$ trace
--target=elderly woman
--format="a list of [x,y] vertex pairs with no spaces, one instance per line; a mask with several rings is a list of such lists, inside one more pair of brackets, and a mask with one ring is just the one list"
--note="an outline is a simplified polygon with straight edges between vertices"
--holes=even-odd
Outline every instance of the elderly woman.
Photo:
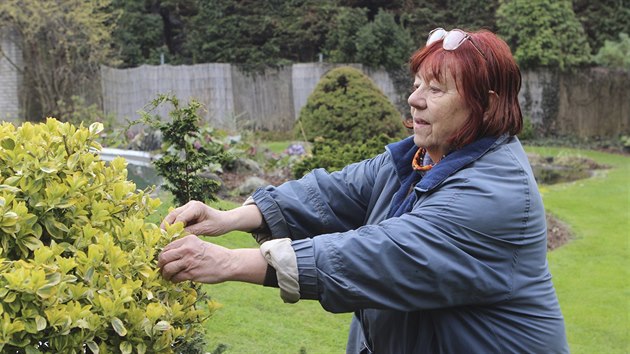
[[388,146],[383,154],[330,174],[317,169],[299,180],[257,190],[243,206],[229,211],[219,211],[193,201],[167,215],[165,223],[184,222],[189,232],[199,235],[220,235],[235,229],[252,232],[261,244],[260,249],[227,249],[202,241],[193,235],[174,241],[161,252],[158,264],[165,278],[176,282],[186,280],[215,283],[232,280],[278,286],[286,303],[306,299],[316,300],[330,312],[355,312],[347,346],[347,353],[568,353],[564,324],[546,261],[546,228],[544,206],[526,156],[516,135],[523,125],[518,97],[521,81],[520,72],[506,44],[492,33],[437,29],[431,32],[427,44],[412,55],[410,67],[415,76],[413,93],[408,98],[413,120],[413,136]]

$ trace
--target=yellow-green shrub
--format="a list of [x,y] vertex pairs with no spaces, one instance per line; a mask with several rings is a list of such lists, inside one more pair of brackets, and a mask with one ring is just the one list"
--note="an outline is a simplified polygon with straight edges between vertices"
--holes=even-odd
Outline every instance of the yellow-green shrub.
[[168,242],[184,233],[181,224],[163,230],[145,220],[161,202],[148,196],[148,191],[139,191],[127,178],[126,162],[119,158],[106,165],[99,157],[100,144],[95,140],[103,126],[98,122],[88,128],[78,127],[49,118],[44,124],[25,123],[17,128],[8,122],[0,125],[0,350],[7,353],[120,353],[168,353],[182,350],[187,344],[203,335],[202,321],[209,314],[195,305],[205,298],[192,283],[171,284],[162,279],[156,267],[158,253]]

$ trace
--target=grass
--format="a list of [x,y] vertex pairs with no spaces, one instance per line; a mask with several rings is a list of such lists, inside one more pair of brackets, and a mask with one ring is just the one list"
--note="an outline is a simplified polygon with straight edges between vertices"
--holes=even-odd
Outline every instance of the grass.
[[528,150],[547,156],[556,156],[564,154],[580,155],[610,166],[613,168],[599,173],[595,177],[570,183],[541,188],[546,208],[570,225],[576,237],[569,244],[549,253],[548,258],[555,286],[566,323],[568,339],[572,353],[630,353],[630,347],[630,263],[629,259],[630,225],[630,157],[581,150],[554,148],[529,148]]
[[[278,288],[263,288],[259,286],[241,283],[224,283],[215,285],[207,285],[206,289],[213,299],[219,302],[222,306],[207,323],[207,338],[210,352],[223,343],[227,348],[226,353],[344,353],[351,314],[336,315],[324,311],[317,301],[301,301],[295,304],[284,304],[280,298]],[[230,248],[243,247],[257,247],[250,234],[234,232],[222,237],[209,240]]]
[[[575,149],[529,147],[527,150],[547,156],[557,156],[565,154],[585,156],[612,167],[589,179],[551,186],[541,186],[545,206],[551,212],[570,225],[576,237],[567,244],[549,253],[548,260],[566,323],[569,345],[573,354],[608,353],[630,353],[630,249],[630,157]],[[344,353],[351,314],[336,315],[325,312],[317,302],[305,301],[290,305],[282,302],[276,289],[237,283],[204,286],[208,293],[223,306],[207,322],[208,351],[211,352],[221,344],[226,346],[226,353]],[[207,240],[231,248],[257,246],[249,234],[234,232],[224,236]],[[213,206],[225,209],[236,206],[225,201]],[[165,205],[159,213],[158,219],[166,213]]]
[[[278,288],[267,288],[245,283],[225,283],[213,285],[206,285],[205,289],[212,298],[219,302],[222,306],[207,323],[207,338],[210,352],[221,345],[226,347],[226,353],[255,353],[259,354],[270,353],[344,353],[351,314],[332,314],[323,310],[317,301],[301,301],[295,304],[286,304],[281,300]],[[206,240],[229,248],[250,248],[259,247],[250,234],[241,232],[233,232],[221,237],[207,237]],[[236,204],[222,201],[211,205],[216,208],[225,209],[236,207]]]

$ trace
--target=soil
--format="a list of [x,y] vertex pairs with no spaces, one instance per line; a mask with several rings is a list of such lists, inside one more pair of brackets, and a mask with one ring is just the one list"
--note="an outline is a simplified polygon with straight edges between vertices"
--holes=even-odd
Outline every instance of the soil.
[[550,251],[562,246],[568,242],[573,238],[570,228],[568,226],[553,215],[548,212],[546,216],[547,222],[547,249]]

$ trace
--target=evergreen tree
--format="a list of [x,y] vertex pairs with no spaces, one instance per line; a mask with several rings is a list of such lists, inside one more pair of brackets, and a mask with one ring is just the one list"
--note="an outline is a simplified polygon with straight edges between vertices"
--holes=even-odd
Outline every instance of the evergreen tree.
[[630,71],[630,37],[625,33],[619,33],[619,41],[612,41],[606,40],[604,45],[598,52],[594,59],[598,65],[615,68],[622,68]]
[[584,65],[590,62],[590,48],[584,30],[575,15],[568,0],[542,0],[530,1],[515,0],[502,3],[497,11],[497,25],[500,33],[510,46],[519,65],[524,68],[539,67],[553,67],[564,69]]
[[331,29],[327,37],[323,51],[327,61],[335,63],[354,63],[358,62],[357,54],[358,34],[361,28],[367,25],[368,21],[367,14],[367,9],[363,8],[351,8],[345,7],[340,9],[339,13],[333,18]]
[[280,42],[277,36],[279,24],[277,14],[282,12],[283,4],[279,1],[271,1],[259,2],[248,0],[210,0],[199,2],[199,11],[191,20],[189,33],[185,46],[187,51],[190,55],[193,63],[216,62],[224,62],[245,65],[251,68],[258,68],[266,66],[277,66],[287,63],[279,59],[281,55]]
[[357,36],[357,58],[359,62],[372,67],[383,67],[387,69],[394,70],[399,68],[407,62],[414,48],[413,42],[409,34],[403,27],[396,23],[393,14],[381,10],[376,16],[374,20],[363,27],[359,32]]
[[455,28],[466,30],[477,30],[483,28],[496,31],[496,25],[495,12],[499,5],[499,0],[424,0],[420,5],[418,1],[407,1],[401,11],[401,21],[404,26],[409,29],[414,42],[417,47],[422,46],[426,41],[429,32],[437,27],[441,27],[448,30]]
[[116,25],[112,34],[113,38],[113,47],[121,63],[121,67],[135,67],[145,63],[159,63],[159,53],[163,47],[163,24],[161,16],[157,13],[151,12],[151,9],[146,7],[144,0],[114,0],[111,5],[119,15]]
[[573,8],[576,15],[583,26],[587,35],[589,43],[593,53],[598,52],[606,40],[613,41],[617,40],[620,33],[630,34],[630,1],[626,0],[601,0],[597,1],[583,0],[573,0]]

